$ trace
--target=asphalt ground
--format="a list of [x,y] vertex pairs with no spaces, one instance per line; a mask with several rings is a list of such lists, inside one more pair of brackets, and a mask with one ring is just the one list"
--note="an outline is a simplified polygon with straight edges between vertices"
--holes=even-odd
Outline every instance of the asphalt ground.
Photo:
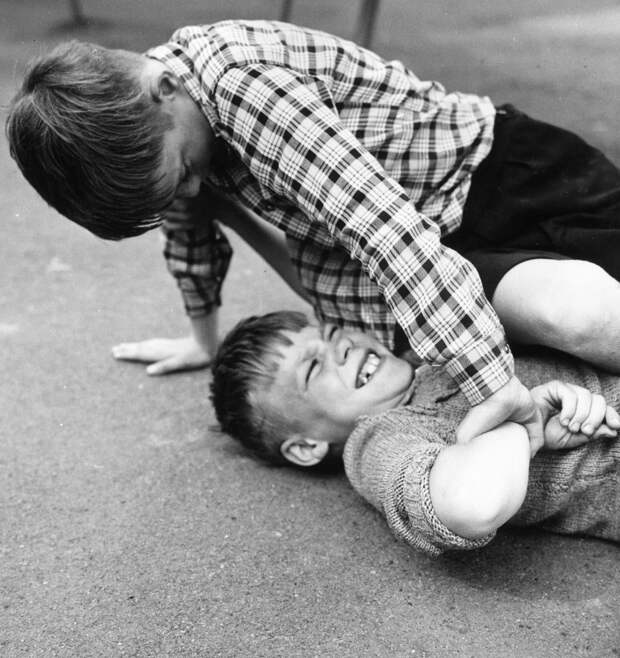
[[[31,191],[10,159],[3,135],[0,146],[0,358],[0,656],[437,656],[620,656],[620,550],[607,542],[505,530],[488,549],[431,560],[394,541],[382,519],[351,490],[343,476],[312,477],[256,463],[217,429],[207,395],[210,374],[205,371],[149,379],[140,365],[115,363],[108,350],[118,341],[183,334],[186,326],[179,297],[165,270],[157,233],[121,243],[104,243],[58,216]],[[383,56],[402,59],[424,78],[438,78],[449,88],[485,94],[581,133],[620,164],[619,5],[611,1],[543,0],[411,3],[406,0],[383,0],[373,46]],[[4,1],[0,5],[0,104],[4,108],[17,85],[25,60],[65,38],[76,37],[141,50],[165,39],[175,26],[230,17],[276,18],[280,2],[200,1],[82,2],[90,24],[79,29],[67,25],[68,3],[38,0]],[[244,315],[282,308],[305,309],[257,257],[232,236],[236,254],[224,291],[223,331]],[[359,4],[297,1],[291,20],[349,37]]]

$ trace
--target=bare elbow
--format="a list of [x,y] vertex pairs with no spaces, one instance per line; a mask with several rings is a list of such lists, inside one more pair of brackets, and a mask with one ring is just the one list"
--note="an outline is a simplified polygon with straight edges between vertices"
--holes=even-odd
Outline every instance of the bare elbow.
[[524,427],[513,423],[507,423],[493,431],[497,449],[496,458],[478,469],[470,469],[474,477],[467,478],[461,485],[461,495],[466,508],[465,515],[469,515],[470,534],[465,536],[478,537],[487,535],[506,523],[520,509],[526,495],[529,469],[529,441]]
[[461,517],[465,521],[462,536],[468,537],[473,539],[486,536],[496,530],[502,525],[517,511],[518,507],[513,511],[507,500],[503,499],[499,496],[493,499],[486,495],[482,496],[478,496],[474,494],[466,504],[466,509]]
[[[526,431],[522,426],[508,423],[495,430],[491,441],[482,437],[481,450],[470,444],[454,446],[440,454],[436,461],[439,477],[433,491],[433,471],[431,471],[431,495],[436,512],[444,524],[454,533],[467,538],[474,539],[486,536],[508,521],[521,506],[526,495],[529,465],[529,444]],[[446,464],[440,462],[445,458]]]
[[507,506],[503,496],[494,495],[489,490],[488,486],[480,486],[474,482],[460,482],[446,498],[446,505],[449,509],[444,522],[447,527],[457,535],[471,539],[481,538],[493,532],[507,520],[506,515]]

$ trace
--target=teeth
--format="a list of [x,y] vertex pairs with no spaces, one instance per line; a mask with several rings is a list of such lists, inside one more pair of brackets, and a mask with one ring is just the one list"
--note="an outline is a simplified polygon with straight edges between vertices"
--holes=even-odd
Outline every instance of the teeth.
[[380,357],[374,353],[370,352],[368,355],[359,372],[356,381],[356,387],[359,388],[367,384],[375,373],[380,363]]

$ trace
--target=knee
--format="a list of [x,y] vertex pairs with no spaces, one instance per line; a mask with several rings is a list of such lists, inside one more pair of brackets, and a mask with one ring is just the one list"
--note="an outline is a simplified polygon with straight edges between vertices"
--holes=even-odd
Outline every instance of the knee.
[[620,284],[609,276],[603,269],[596,265],[585,261],[562,261],[555,274],[549,282],[549,306],[545,315],[546,331],[554,337],[555,347],[575,353],[610,335],[610,331],[617,337],[620,333]]

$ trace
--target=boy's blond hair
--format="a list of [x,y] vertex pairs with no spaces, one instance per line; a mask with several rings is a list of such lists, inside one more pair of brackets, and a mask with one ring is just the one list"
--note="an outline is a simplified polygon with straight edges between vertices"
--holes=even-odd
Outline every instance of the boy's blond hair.
[[21,88],[11,103],[6,124],[6,131],[11,153],[26,178],[46,201],[63,215],[104,239],[119,239],[140,234],[160,223],[159,214],[172,199],[173,190],[164,189],[157,173],[162,156],[163,135],[171,126],[170,122],[143,90],[131,54],[111,50],[89,43],[73,41],[61,45],[29,65]]

